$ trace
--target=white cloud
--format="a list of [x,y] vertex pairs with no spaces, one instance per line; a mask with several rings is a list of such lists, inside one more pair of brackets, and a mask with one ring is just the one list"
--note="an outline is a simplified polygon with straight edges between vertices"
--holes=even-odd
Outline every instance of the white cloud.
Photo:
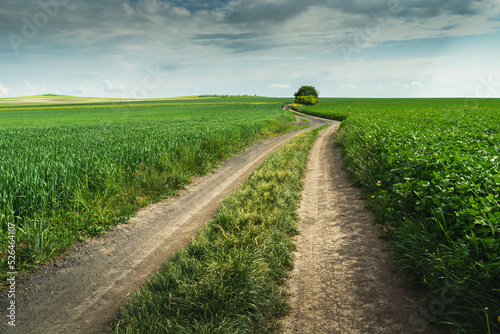
[[359,87],[353,84],[342,84],[340,87],[343,89],[359,89]]
[[271,84],[270,87],[279,88],[285,88],[287,89],[292,87],[289,85],[273,84]]
[[189,17],[191,14],[191,12],[185,8],[181,7],[173,7],[171,10],[174,15],[180,17]]
[[126,16],[130,17],[131,16],[134,14],[134,10],[131,8],[129,4],[125,3],[123,3],[123,8],[125,12]]
[[374,85],[375,87],[376,88],[380,90],[384,90],[385,88],[380,84],[378,83]]
[[110,93],[124,93],[125,91],[123,85],[114,85],[108,80],[104,80],[103,84],[104,86],[104,91]]
[[0,93],[3,94],[7,94],[9,90],[10,89],[7,89],[0,81]]
[[407,84],[403,85],[405,88],[416,87],[423,87],[423,84],[417,81],[412,81],[411,84]]
[[[37,94],[48,93],[48,91],[46,87],[44,86],[33,85],[30,83],[26,81],[24,81],[25,86],[28,88],[29,92],[29,94]],[[55,91],[51,93],[57,93],[57,91]]]

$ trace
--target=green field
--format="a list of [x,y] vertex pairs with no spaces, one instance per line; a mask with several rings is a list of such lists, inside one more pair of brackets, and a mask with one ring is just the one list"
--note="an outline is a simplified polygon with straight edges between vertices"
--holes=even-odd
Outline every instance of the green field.
[[345,169],[354,181],[362,186],[379,223],[384,227],[384,237],[393,239],[395,259],[402,273],[429,294],[429,308],[420,311],[415,321],[435,321],[444,326],[446,332],[473,333],[488,333],[485,308],[489,309],[489,325],[492,333],[500,331],[498,319],[500,313],[500,99],[473,100],[455,99],[322,99],[321,105],[303,108],[306,113],[344,121],[336,135],[336,144],[343,149]]
[[[68,97],[49,97],[54,103],[0,103],[0,240],[1,276],[10,271],[8,254],[11,237],[9,226],[16,226],[16,270],[28,269],[68,249],[75,241],[94,236],[126,220],[142,206],[174,194],[195,175],[204,175],[224,159],[263,137],[285,131],[294,117],[280,107],[291,100],[281,99],[231,96],[128,102],[106,100],[89,103],[67,103]],[[482,333],[499,332],[500,300],[500,100],[428,99],[321,99],[320,105],[304,108],[305,113],[344,121],[336,135],[336,144],[343,150],[345,168],[353,181],[363,187],[370,206],[383,230],[382,236],[392,240],[395,260],[402,274],[429,295],[428,305],[413,320],[417,325],[435,321],[443,326],[445,332]],[[224,212],[239,212],[230,208],[221,211],[209,228],[199,233],[200,239],[178,254],[170,264],[173,277],[167,272],[153,284],[176,281],[188,290],[172,290],[172,295],[179,293],[179,305],[205,323],[214,320],[198,312],[199,307],[182,303],[183,296],[190,292],[195,301],[204,296],[198,282],[188,285],[181,282],[190,278],[178,270],[192,269],[200,252],[222,259],[216,247],[209,247],[220,235],[215,231],[225,218]],[[248,289],[263,288],[276,297],[272,306],[264,300],[238,300],[239,296],[221,294],[221,298],[203,306],[216,308],[230,300],[235,301],[234,314],[222,319],[223,326],[250,326],[279,314],[283,305],[271,286],[282,281],[282,275],[260,278],[274,282],[261,286],[249,285]],[[230,255],[250,265],[240,277],[255,275],[269,263],[250,259],[267,257],[258,250],[248,250],[248,254],[239,252]],[[116,331],[148,325],[149,321],[134,324],[133,314],[144,308],[155,307],[137,296],[136,305],[124,310],[122,326],[130,315],[129,323]],[[259,230],[252,220],[249,233],[263,232],[261,245],[271,245],[278,231]],[[235,235],[227,240],[231,248],[246,241]],[[189,328],[191,320],[180,317],[176,328]],[[154,317],[173,310],[151,310],[146,315]],[[192,272],[210,276],[210,270],[202,266]],[[280,272],[291,263],[284,251]],[[248,302],[259,306],[246,318]],[[289,235],[293,225],[282,225]],[[228,199],[227,205],[238,206],[234,199]],[[486,307],[489,311],[489,324],[483,311]],[[253,297],[261,292],[248,290]],[[274,253],[283,251],[269,248]]]
[[124,103],[108,102],[77,104],[46,104],[0,105],[0,222],[0,241],[2,273],[9,271],[7,253],[9,241],[8,226],[16,226],[16,269],[20,270],[45,261],[70,247],[75,241],[97,235],[131,216],[140,206],[173,195],[189,181],[192,176],[205,174],[221,161],[259,139],[286,130],[294,118],[290,113],[281,109],[283,100],[266,98],[228,98],[219,98],[131,102]]

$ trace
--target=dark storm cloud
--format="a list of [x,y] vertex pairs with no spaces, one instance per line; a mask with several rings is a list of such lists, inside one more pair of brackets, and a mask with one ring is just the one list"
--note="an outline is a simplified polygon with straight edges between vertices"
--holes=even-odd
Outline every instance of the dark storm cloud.
[[258,24],[263,23],[274,24],[278,24],[288,20],[292,20],[312,7],[325,8],[341,11],[344,15],[356,15],[367,16],[374,12],[385,10],[391,10],[397,12],[398,16],[411,19],[427,19],[440,16],[453,15],[459,15],[468,16],[480,14],[483,10],[482,5],[486,3],[482,0],[450,0],[446,1],[438,0],[353,0],[349,1],[341,0],[317,0],[303,1],[299,0],[287,1],[263,1],[241,2],[235,6],[232,11],[228,12],[225,18],[225,22],[231,24]]
[[[223,13],[221,29],[226,24],[233,26],[242,25],[244,32],[263,32],[290,20],[297,19],[300,14],[305,13],[311,8],[332,10],[342,12],[346,21],[344,27],[356,25],[356,21],[372,15],[373,11],[387,10],[391,6],[397,9],[397,16],[406,19],[424,19],[450,15],[472,16],[486,11],[487,2],[482,0],[352,0],[254,0],[250,1],[206,0],[113,0],[106,1],[87,0],[2,0],[0,11],[0,38],[7,42],[7,35],[11,32],[21,35],[26,20],[33,22],[33,17],[37,15],[39,20],[43,17],[37,14],[45,12],[42,5],[60,3],[56,15],[49,15],[49,20],[38,29],[37,39],[47,38],[45,42],[52,40],[66,40],[70,44],[78,40],[98,43],[103,40],[109,44],[109,40],[116,37],[118,42],[128,39],[139,41],[143,38],[156,38],[156,34],[163,32],[170,26],[177,26],[181,21],[185,30],[180,30],[187,38],[190,34],[195,40],[202,38],[195,29],[199,29],[203,21],[198,21],[195,26],[191,17],[175,14],[180,12],[178,8],[186,9],[192,14],[205,13],[206,26],[214,26],[218,19],[214,12]],[[235,34],[220,40],[252,38],[256,37]],[[210,29],[216,33],[218,29]]]
[[[151,92],[151,96],[190,95],[195,87],[211,92],[213,77],[217,77],[226,93],[234,90],[238,81],[247,91],[248,77],[255,78],[255,89],[268,89],[277,77],[281,82],[270,87],[288,86],[302,78],[321,77],[332,87],[356,87],[372,72],[380,76],[379,86],[387,87],[398,82],[411,83],[421,77],[421,67],[428,63],[426,57],[438,59],[444,53],[442,45],[457,46],[468,36],[465,51],[476,50],[475,41],[484,34],[498,33],[500,26],[500,0],[228,0],[0,0],[0,82],[10,94],[25,95],[42,92],[37,87],[46,87],[63,92],[107,96],[124,88],[136,86],[152,67],[170,78],[158,92]],[[354,52],[356,67],[345,67],[347,54],[340,47],[344,45]],[[487,36],[484,45],[496,47],[497,35]],[[443,70],[442,76],[455,78],[456,72]],[[330,83],[332,77],[340,77],[351,81]],[[495,68],[494,55],[499,52],[488,52],[492,60],[489,68]],[[45,6],[55,3],[65,4],[56,9]],[[447,87],[446,83],[438,82],[435,87]],[[466,58],[465,67],[475,63]],[[309,66],[303,66],[304,59],[309,59]],[[392,61],[399,54],[403,60]],[[434,76],[435,67],[427,72]],[[390,15],[379,14],[390,10]],[[392,70],[385,72],[384,65]]]
[[172,36],[171,30],[177,29],[178,21],[183,21],[190,12],[180,10],[169,2],[157,0],[143,0],[137,1],[115,0],[104,1],[88,0],[51,0],[29,1],[2,0],[2,6],[0,10],[0,49],[5,46],[17,52],[39,52],[43,48],[55,54],[61,48],[81,52],[86,52],[92,50],[103,53],[115,50],[119,52],[123,48],[132,45],[143,45],[160,41],[165,36]]
[[459,15],[468,16],[480,14],[483,9],[481,5],[486,3],[482,0],[449,0],[445,1],[441,0],[363,0],[346,1],[335,0],[331,1],[325,1],[326,6],[342,10],[345,14],[366,14],[372,11],[385,10],[392,9],[398,12],[398,16],[409,18],[432,18],[444,15]]

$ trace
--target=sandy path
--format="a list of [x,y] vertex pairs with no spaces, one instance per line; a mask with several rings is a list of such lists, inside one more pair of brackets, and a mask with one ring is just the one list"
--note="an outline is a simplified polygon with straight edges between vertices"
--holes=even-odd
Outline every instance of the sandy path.
[[[16,327],[6,327],[6,321],[0,322],[0,332],[29,334],[84,333],[96,333],[102,331],[118,313],[120,304],[128,294],[139,286],[174,252],[180,247],[186,244],[190,237],[211,217],[222,200],[233,191],[271,154],[301,131],[295,130],[290,133],[263,141],[225,162],[213,173],[205,177],[196,179],[180,197],[152,205],[140,211],[128,224],[120,226],[103,237],[81,244],[68,254],[70,259],[58,261],[41,269],[40,273],[22,281],[18,287]],[[309,121],[313,128],[321,126],[328,122],[327,121]],[[0,297],[0,308],[6,309],[6,295]]]
[[333,135],[336,125],[322,132],[312,149],[306,176],[300,212],[301,218],[299,235],[296,240],[297,248],[295,266],[287,286],[292,295],[292,313],[283,320],[283,333],[367,333],[371,334],[392,333],[417,333],[425,333],[421,324],[418,328],[413,328],[419,304],[396,278],[391,268],[389,254],[386,250],[387,244],[378,238],[378,228],[373,225],[371,215],[363,209],[366,204],[359,198],[359,190],[351,185],[342,169],[341,156],[339,150],[333,148]]

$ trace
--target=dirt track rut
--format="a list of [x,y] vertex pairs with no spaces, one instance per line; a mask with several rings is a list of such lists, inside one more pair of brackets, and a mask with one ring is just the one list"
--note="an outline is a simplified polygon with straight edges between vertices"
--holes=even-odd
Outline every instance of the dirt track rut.
[[[292,313],[283,320],[283,333],[365,333],[369,334],[396,333],[414,333],[424,327],[413,328],[412,323],[416,317],[420,304],[416,297],[399,282],[391,268],[391,262],[386,243],[378,238],[378,228],[373,225],[372,217],[364,208],[366,203],[360,199],[359,189],[353,187],[342,169],[342,162],[340,150],[334,148],[333,137],[335,125],[323,131],[311,150],[305,181],[300,212],[300,233],[296,240],[297,247],[295,267],[288,282],[288,289],[292,294]],[[428,333],[426,330],[417,333]]]

